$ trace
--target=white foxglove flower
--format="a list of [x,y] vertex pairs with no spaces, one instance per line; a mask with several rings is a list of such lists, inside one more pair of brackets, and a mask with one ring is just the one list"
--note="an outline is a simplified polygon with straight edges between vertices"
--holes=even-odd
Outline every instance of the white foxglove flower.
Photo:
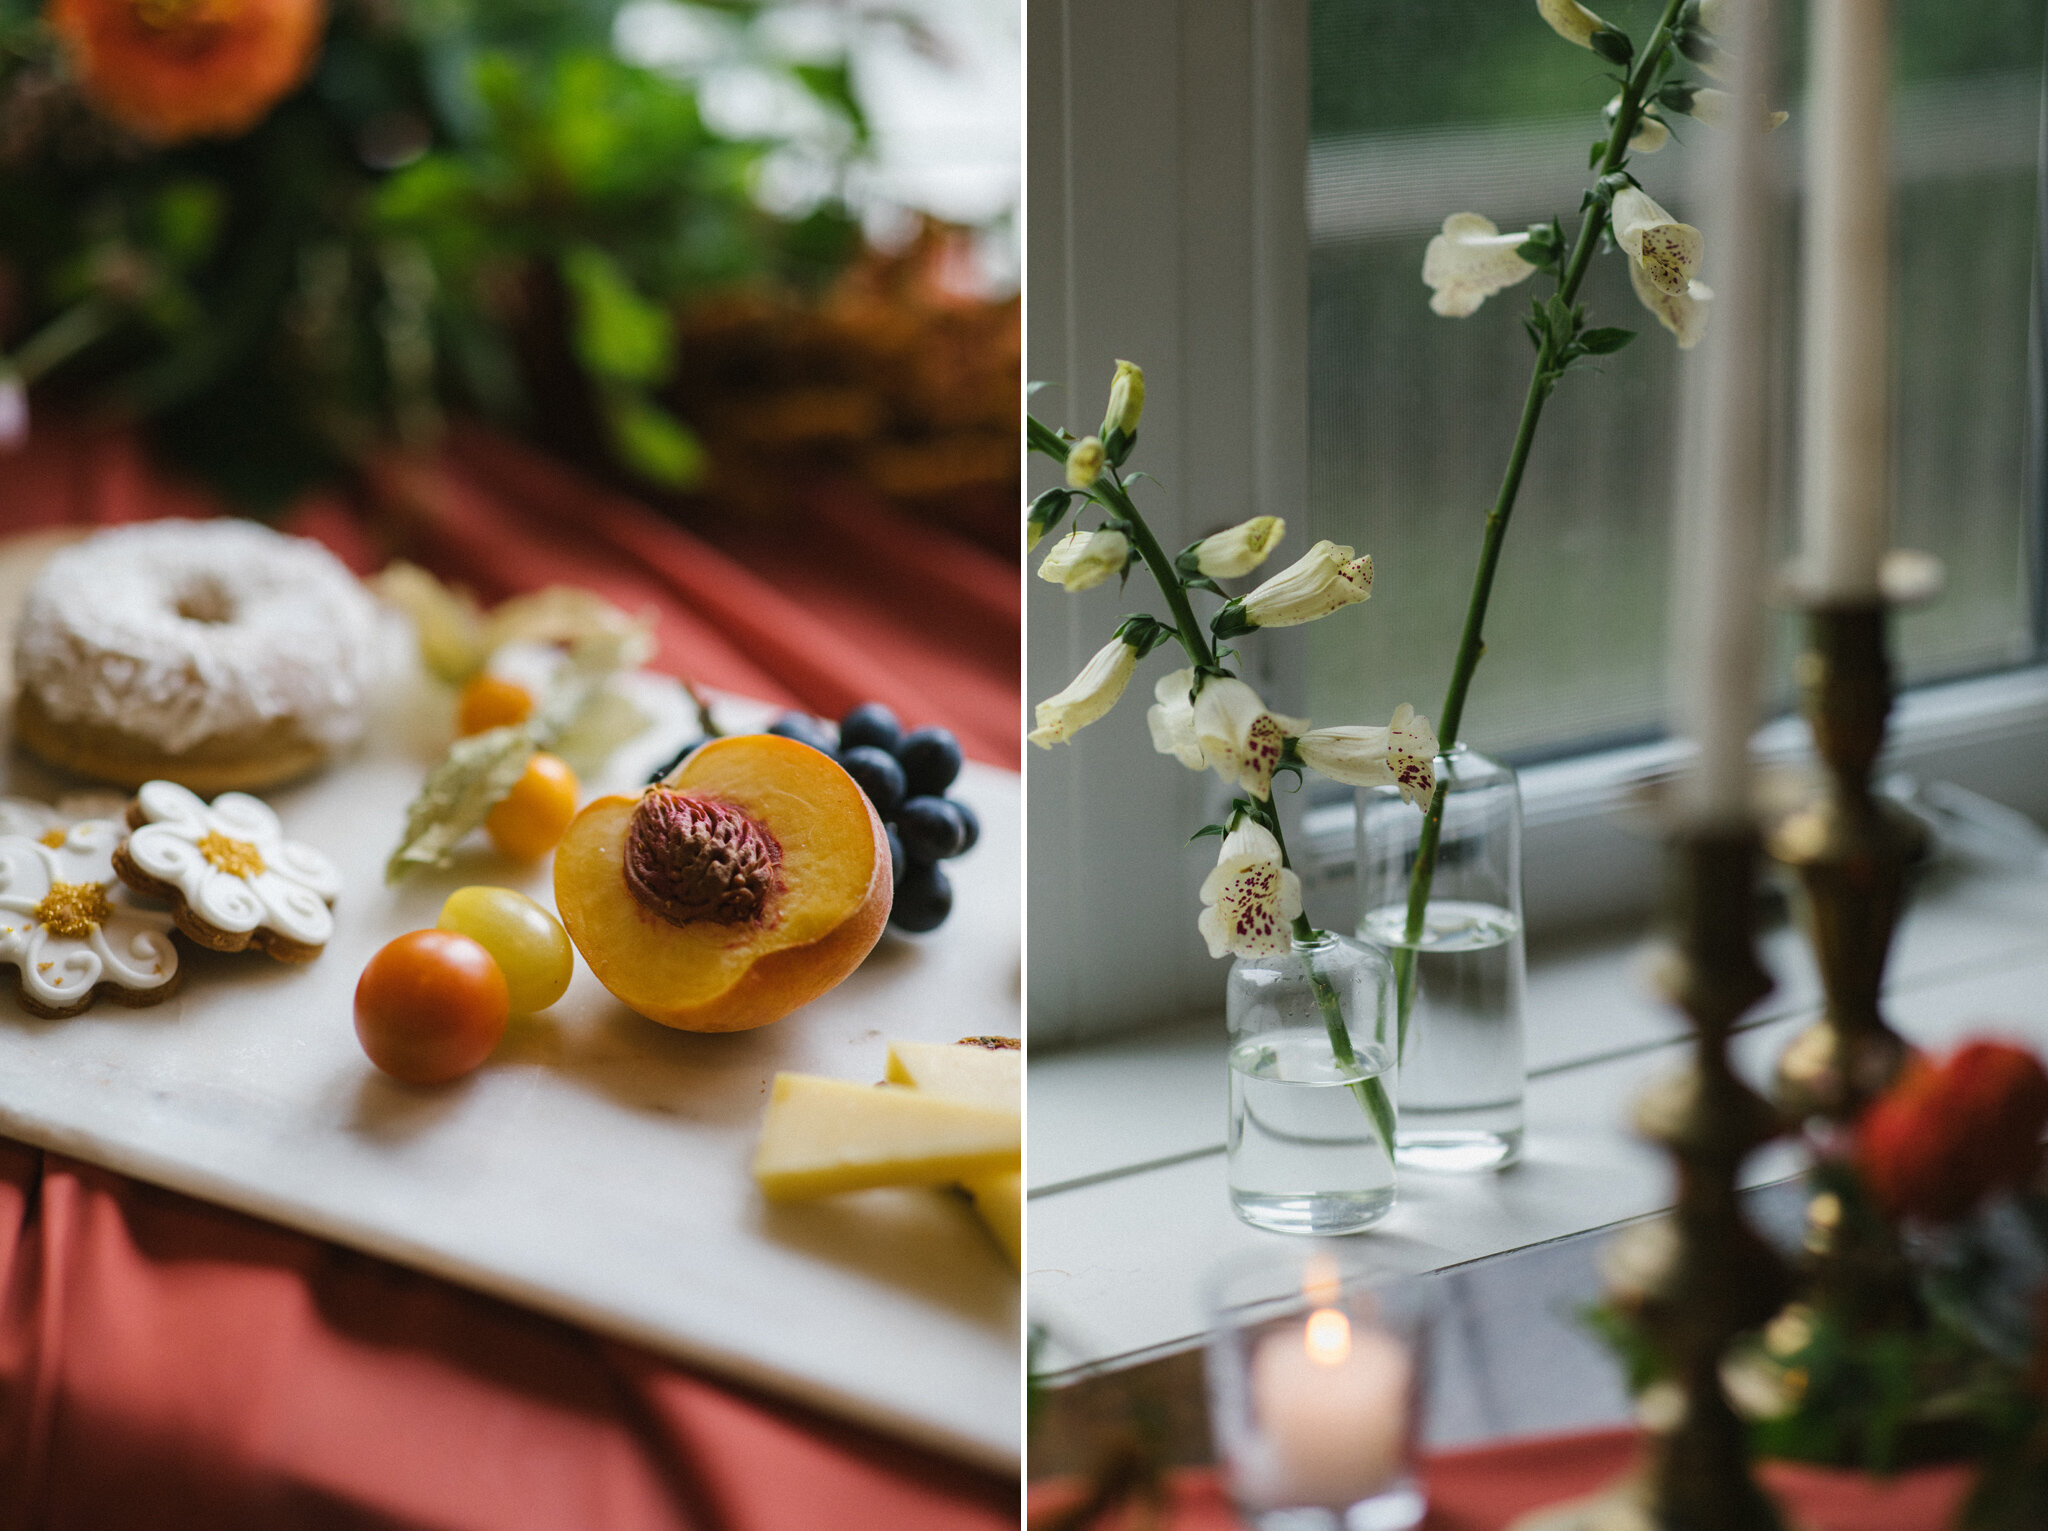
[[1147,719],[1155,750],[1159,753],[1173,756],[1189,769],[1199,771],[1207,769],[1208,763],[1195,732],[1194,705],[1191,695],[1194,677],[1193,669],[1183,668],[1161,677],[1155,686],[1156,705],[1148,710]]
[[1280,759],[1284,739],[1304,732],[1308,722],[1269,713],[1253,688],[1235,677],[1211,677],[1194,701],[1194,737],[1206,762],[1225,783],[1262,799],[1269,798],[1272,774]]
[[1296,625],[1321,618],[1343,607],[1370,598],[1373,582],[1373,564],[1370,555],[1354,557],[1352,548],[1322,540],[1294,564],[1270,578],[1241,599],[1244,617],[1252,626],[1269,628]]
[[1724,30],[1723,21],[1727,0],[1701,0],[1697,13],[1697,17],[1700,27],[1708,33],[1719,34]]
[[[1670,138],[1669,127],[1658,117],[1646,109],[1640,112],[1636,126],[1627,145],[1630,151],[1640,153],[1654,153],[1666,146]],[[1604,117],[1611,128],[1620,111],[1621,97],[1617,95],[1604,108]]]
[[1582,47],[1592,48],[1594,35],[1606,28],[1606,23],[1596,14],[1575,0],[1537,0],[1537,7],[1544,20],[1562,37]]
[[1476,213],[1456,213],[1446,218],[1441,232],[1431,239],[1425,251],[1422,279],[1432,289],[1431,310],[1446,317],[1465,317],[1475,312],[1487,297],[1528,278],[1538,269],[1517,253],[1527,237],[1526,231],[1502,235],[1491,221]]
[[1105,448],[1101,440],[1093,435],[1081,439],[1070,448],[1065,467],[1066,480],[1069,487],[1084,491],[1092,487],[1101,474],[1106,458]]
[[1030,742],[1044,748],[1068,741],[1075,732],[1106,715],[1122,696],[1134,672],[1138,657],[1136,649],[1118,637],[1098,651],[1070,684],[1060,692],[1035,706],[1037,727],[1027,736]]
[[1704,240],[1698,228],[1679,222],[1637,187],[1626,186],[1614,196],[1610,217],[1615,240],[1658,291],[1671,295],[1685,295],[1703,255]]
[[[1720,129],[1728,126],[1734,115],[1734,98],[1727,92],[1713,87],[1700,87],[1692,91],[1687,114],[1711,128]],[[1774,131],[1789,119],[1789,113],[1783,110],[1771,111],[1758,102],[1756,120],[1765,132]]]
[[1389,727],[1351,726],[1316,729],[1297,738],[1297,750],[1308,767],[1333,780],[1353,786],[1397,785],[1405,801],[1424,807],[1435,789],[1433,763],[1439,745],[1429,720],[1417,715],[1411,705],[1404,703],[1396,710]]
[[1713,296],[1711,289],[1704,283],[1693,281],[1684,293],[1675,295],[1664,292],[1655,287],[1637,264],[1631,261],[1629,268],[1632,286],[1638,298],[1675,337],[1679,349],[1688,350],[1696,346],[1705,333],[1707,318],[1707,304]]
[[1285,534],[1284,518],[1267,515],[1252,518],[1202,540],[1194,550],[1194,562],[1200,573],[1211,578],[1235,578],[1248,574],[1262,564]]
[[1142,369],[1134,363],[1118,359],[1110,392],[1108,407],[1101,429],[1102,436],[1107,437],[1112,430],[1122,430],[1127,437],[1137,432],[1145,401],[1145,383]]
[[1279,843],[1267,828],[1247,819],[1225,836],[1217,862],[1199,890],[1204,907],[1197,923],[1212,957],[1276,955],[1291,949],[1291,926],[1303,909],[1300,879],[1282,863]]
[[1105,529],[1092,532],[1079,530],[1069,533],[1056,544],[1041,565],[1038,576],[1073,593],[1090,589],[1121,573],[1128,562],[1129,542],[1122,532]]

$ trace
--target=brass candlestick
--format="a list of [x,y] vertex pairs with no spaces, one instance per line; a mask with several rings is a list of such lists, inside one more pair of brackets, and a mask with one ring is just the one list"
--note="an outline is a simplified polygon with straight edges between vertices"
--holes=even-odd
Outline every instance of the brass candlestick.
[[1806,1239],[1815,1302],[1838,1313],[1851,1329],[1864,1332],[1914,1326],[1924,1317],[1896,1231],[1865,1204],[1853,1177],[1839,1172],[1849,1133],[1865,1106],[1893,1082],[1908,1056],[1909,1046],[1883,1019],[1880,1002],[1884,968],[1902,908],[1908,868],[1924,849],[1925,831],[1905,810],[1872,794],[1870,777],[1884,740],[1892,692],[1886,644],[1887,603],[1876,598],[1851,604],[1814,603],[1808,615],[1808,647],[1798,663],[1805,708],[1827,777],[1816,799],[1781,822],[1769,836],[1769,851],[1801,878],[1804,916],[1825,992],[1823,1015],[1788,1045],[1778,1064],[1776,1090],[1781,1109],[1808,1128],[1820,1161]]
[[1906,869],[1923,848],[1924,831],[1903,809],[1874,797],[1871,772],[1883,743],[1890,703],[1885,604],[1875,601],[1843,605],[1816,604],[1808,615],[1808,646],[1797,667],[1815,743],[1828,775],[1819,798],[1779,823],[1768,840],[1772,855],[1797,873],[1804,887],[1806,920],[1825,994],[1823,1016],[1788,1046],[1778,1068],[1777,1091],[1781,1107],[1797,1120],[1846,1125],[1897,1076],[1908,1047],[1882,1018],[1879,1001],[1885,963],[1902,906]]
[[1781,1260],[1744,1219],[1737,1198],[1738,1173],[1747,1155],[1781,1130],[1773,1109],[1733,1073],[1728,1060],[1728,1037],[1735,1022],[1773,987],[1755,953],[1753,911],[1758,837],[1747,828],[1699,828],[1682,835],[1673,853],[1673,951],[1660,970],[1660,987],[1693,1021],[1697,1046],[1690,1067],[1644,1094],[1635,1112],[1638,1130],[1672,1154],[1679,1184],[1672,1220],[1641,1226],[1618,1251],[1626,1280],[1609,1280],[1616,1302],[1630,1311],[1665,1363],[1665,1378],[1644,1402],[1650,1432],[1643,1460],[1629,1476],[1591,1499],[1545,1511],[1519,1522],[1515,1531],[1778,1531],[1781,1521],[1749,1471],[1745,1426],[1730,1407],[1721,1380],[1721,1364],[1732,1340],[1767,1321],[1783,1304],[1789,1282]]

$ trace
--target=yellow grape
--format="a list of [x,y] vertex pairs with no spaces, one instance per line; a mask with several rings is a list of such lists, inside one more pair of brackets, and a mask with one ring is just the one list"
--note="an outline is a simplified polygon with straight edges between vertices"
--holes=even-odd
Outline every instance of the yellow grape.
[[486,949],[497,962],[509,989],[512,1011],[525,1014],[543,1009],[558,1001],[569,985],[573,967],[573,948],[563,927],[553,914],[531,899],[515,891],[494,886],[471,886],[458,889],[446,899],[437,921],[438,929],[464,934]]

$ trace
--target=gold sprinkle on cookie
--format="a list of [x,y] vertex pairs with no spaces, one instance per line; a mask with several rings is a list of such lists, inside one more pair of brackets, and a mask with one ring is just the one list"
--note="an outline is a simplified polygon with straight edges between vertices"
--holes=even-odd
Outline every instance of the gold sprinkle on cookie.
[[60,849],[65,845],[68,838],[68,831],[61,828],[53,828],[46,831],[40,838],[40,842],[43,846],[53,849]]
[[216,831],[209,831],[196,844],[203,857],[216,869],[230,876],[253,877],[265,871],[265,864],[255,844],[226,836]]
[[96,883],[72,884],[54,883],[35,909],[35,918],[53,934],[63,938],[80,939],[88,937],[111,918],[113,913],[103,885]]

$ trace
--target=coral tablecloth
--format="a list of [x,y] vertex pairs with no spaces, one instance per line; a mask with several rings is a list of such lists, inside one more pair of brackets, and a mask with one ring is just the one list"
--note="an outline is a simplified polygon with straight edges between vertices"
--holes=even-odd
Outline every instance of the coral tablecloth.
[[[322,1531],[977,1531],[1018,1523],[1016,1486],[423,1275],[0,1138],[0,1531],[141,1531],[318,1528]],[[910,723],[945,722],[977,759],[1014,768],[1018,745],[1017,568],[945,535],[826,492],[781,527],[720,527],[700,537],[632,502],[594,489],[511,443],[476,431],[458,436],[437,462],[386,466],[371,493],[310,501],[285,520],[365,570],[400,552],[492,599],[548,582],[581,582],[659,618],[660,664],[708,684],[835,714],[860,699],[889,701]],[[0,533],[211,512],[203,497],[155,478],[125,439],[42,431],[26,452],[0,461]]]
[[[1635,1452],[1635,1435],[1626,1431],[1608,1431],[1529,1440],[1437,1455],[1426,1468],[1432,1507],[1424,1531],[1501,1531],[1530,1511],[1595,1492],[1629,1467]],[[1766,1464],[1760,1475],[1792,1523],[1806,1531],[1947,1531],[1971,1480],[1971,1469],[1960,1467],[1923,1469],[1889,1480],[1783,1463]],[[1154,1531],[1236,1531],[1240,1526],[1214,1470],[1198,1469],[1175,1473],[1170,1483],[1171,1506],[1161,1523],[1128,1517],[1103,1523],[1101,1531],[1127,1531],[1146,1524]],[[1069,1500],[1067,1485],[1033,1488],[1033,1518]]]

